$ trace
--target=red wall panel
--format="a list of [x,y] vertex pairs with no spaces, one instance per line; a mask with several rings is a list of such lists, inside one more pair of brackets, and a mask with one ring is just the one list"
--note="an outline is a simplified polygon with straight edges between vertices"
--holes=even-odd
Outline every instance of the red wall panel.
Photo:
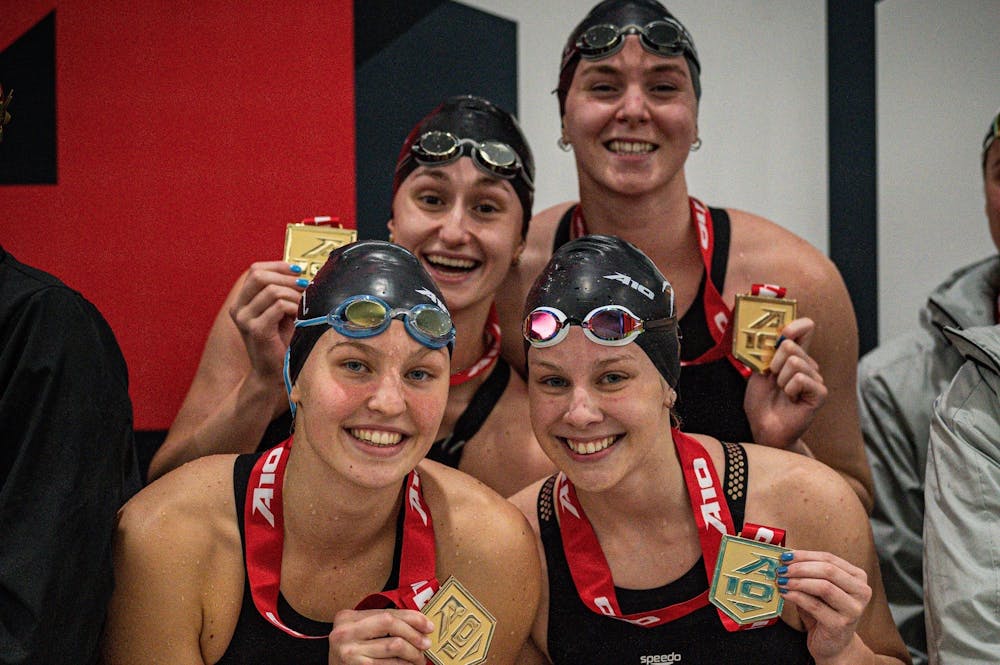
[[[0,242],[19,259],[52,272],[95,302],[117,334],[128,363],[137,429],[168,428],[190,382],[212,319],[236,277],[254,260],[281,259],[285,223],[318,214],[337,215],[352,226],[355,218],[353,2],[127,2],[123,0],[69,0],[53,3],[21,2],[21,15],[42,7],[39,17],[56,8],[58,185],[0,187]],[[1,47],[13,40],[4,32]]]

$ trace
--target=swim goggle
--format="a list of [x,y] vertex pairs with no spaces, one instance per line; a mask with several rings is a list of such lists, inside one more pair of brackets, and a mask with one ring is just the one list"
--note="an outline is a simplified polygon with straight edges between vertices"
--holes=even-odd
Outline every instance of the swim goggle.
[[437,130],[432,130],[422,134],[410,148],[416,162],[425,166],[438,166],[448,164],[468,154],[479,169],[489,175],[509,180],[519,177],[523,179],[529,188],[533,188],[533,182],[516,151],[506,143],[494,140],[478,141],[466,138],[460,138],[449,132]]
[[620,27],[610,24],[601,24],[590,27],[581,34],[575,45],[581,56],[589,60],[597,60],[613,55],[622,49],[627,35],[638,35],[642,46],[647,52],[666,57],[688,54],[696,65],[700,68],[693,42],[682,25],[670,19],[661,19],[649,23],[642,27],[633,24]]
[[385,331],[393,319],[401,318],[409,335],[423,345],[432,349],[439,349],[454,343],[456,332],[449,312],[433,304],[419,304],[409,309],[393,308],[382,299],[369,295],[356,295],[347,299],[326,316],[296,321],[295,328],[327,324],[346,337],[355,338],[365,338],[377,335]]
[[571,324],[580,325],[587,338],[596,343],[606,346],[622,346],[631,342],[642,332],[655,328],[673,326],[677,320],[673,317],[644,321],[625,307],[617,305],[607,305],[593,309],[583,320],[570,318],[560,310],[550,307],[538,307],[528,314],[523,323],[523,336],[534,348],[543,348],[557,344],[565,338]]

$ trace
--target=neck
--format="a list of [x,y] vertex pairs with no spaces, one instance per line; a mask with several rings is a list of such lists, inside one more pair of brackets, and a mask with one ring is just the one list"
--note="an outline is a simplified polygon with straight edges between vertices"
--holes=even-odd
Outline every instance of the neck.
[[637,530],[637,525],[652,526],[691,520],[691,508],[681,468],[669,436],[657,445],[656,450],[639,464],[619,483],[612,488],[597,492],[589,492],[576,488],[577,495],[589,519],[599,533],[617,530],[623,526],[632,531]]
[[284,530],[287,538],[311,549],[347,553],[359,551],[385,533],[386,529],[394,529],[401,498],[401,483],[378,489],[361,487],[333,477],[322,461],[305,459],[305,447],[292,445],[283,485]]
[[484,330],[490,309],[493,304],[492,300],[482,300],[460,311],[453,312],[452,319],[456,329],[456,341],[451,360],[451,372],[455,373],[464,370],[478,361],[483,355],[487,348],[487,342],[484,335]]
[[649,254],[647,247],[665,252],[674,252],[683,247],[696,244],[696,234],[692,223],[687,188],[682,179],[679,184],[642,195],[622,194],[580,181],[580,203],[589,233],[615,235],[641,247]]

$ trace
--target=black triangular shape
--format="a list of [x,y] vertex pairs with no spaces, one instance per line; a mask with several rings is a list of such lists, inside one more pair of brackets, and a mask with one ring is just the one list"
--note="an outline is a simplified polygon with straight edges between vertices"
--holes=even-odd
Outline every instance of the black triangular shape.
[[56,137],[55,33],[55,9],[0,53],[0,83],[5,91],[15,91],[9,110],[11,121],[4,129],[0,150],[0,184],[57,184]]

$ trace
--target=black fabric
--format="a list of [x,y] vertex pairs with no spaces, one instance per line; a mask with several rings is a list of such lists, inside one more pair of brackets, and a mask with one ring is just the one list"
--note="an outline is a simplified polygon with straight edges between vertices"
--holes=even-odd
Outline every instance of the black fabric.
[[125,361],[110,327],[97,309],[81,295],[51,275],[22,264],[0,247],[0,535],[0,664],[96,663],[99,639],[113,585],[112,540],[117,509],[140,487]]
[[[329,639],[307,639],[295,638],[274,626],[260,615],[253,602],[248,576],[245,571],[242,605],[234,633],[225,652],[216,665],[252,665],[258,663],[262,665],[328,665]],[[235,508],[245,560],[246,540],[244,509],[250,474],[261,454],[239,455],[235,460],[233,475]],[[328,635],[332,629],[332,623],[315,621],[296,612],[279,591],[278,614],[287,627],[307,635]],[[397,588],[398,582],[404,512],[401,507],[397,521],[396,540],[391,573],[383,590]]]
[[[726,358],[712,362],[682,367],[677,388],[678,399],[673,411],[680,417],[684,431],[706,434],[724,440],[752,442],[753,436],[743,406],[747,381]],[[681,361],[690,361],[700,356],[714,345],[702,304],[707,276],[703,274],[697,294],[691,306],[678,323],[681,336]],[[710,208],[716,248],[711,259],[711,279],[721,294],[724,288],[731,237],[731,223],[726,209]],[[577,206],[570,206],[560,220],[555,233],[553,251],[570,240],[571,220]]]
[[257,452],[262,452],[270,449],[286,440],[291,435],[292,431],[293,419],[290,410],[286,410],[285,412],[270,422],[261,439],[257,448]]
[[[678,390],[678,398],[674,409],[685,431],[707,434],[723,440],[751,442],[754,438],[743,406],[747,381],[727,358],[723,358],[712,362],[682,366]],[[707,282],[704,273],[695,299],[679,323],[682,335],[681,354],[682,361],[692,361],[714,346],[702,302]],[[721,294],[724,288],[730,246],[731,230],[730,218],[723,208],[710,208],[716,248],[711,259],[711,280]]]
[[498,358],[495,366],[488,377],[478,388],[466,408],[458,419],[451,435],[435,442],[428,453],[427,458],[457,469],[461,460],[464,445],[476,435],[489,416],[509,384],[510,374],[510,365],[502,358]]
[[[543,484],[538,497],[538,510],[540,533],[545,552],[549,583],[548,651],[554,665],[606,665],[610,663],[647,663],[660,662],[729,664],[738,665],[809,664],[814,662],[807,650],[805,633],[797,631],[780,621],[771,627],[730,633],[722,625],[717,609],[711,604],[676,620],[654,628],[645,628],[594,613],[581,601],[576,591],[564,552],[558,523],[553,511],[554,476]],[[700,557],[693,567],[676,580],[658,588],[646,590],[615,589],[622,612],[632,614],[663,607],[695,597],[708,587],[704,560]],[[742,529],[746,492],[739,488],[738,473],[730,474],[730,455],[727,455],[723,484],[737,532]]]

